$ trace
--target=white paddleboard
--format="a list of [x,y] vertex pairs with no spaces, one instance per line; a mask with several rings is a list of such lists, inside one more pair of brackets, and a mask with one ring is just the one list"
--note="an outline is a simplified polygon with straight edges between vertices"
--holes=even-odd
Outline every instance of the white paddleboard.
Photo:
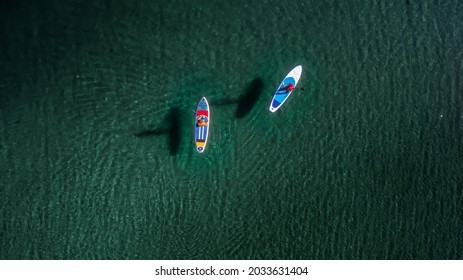
[[294,90],[289,91],[285,89],[289,84],[293,84],[295,88],[300,78],[302,71],[302,66],[300,65],[298,66],[297,66],[289,72],[280,84],[277,90],[274,95],[271,103],[269,109],[269,111],[273,113],[274,112],[278,110],[288,98]]

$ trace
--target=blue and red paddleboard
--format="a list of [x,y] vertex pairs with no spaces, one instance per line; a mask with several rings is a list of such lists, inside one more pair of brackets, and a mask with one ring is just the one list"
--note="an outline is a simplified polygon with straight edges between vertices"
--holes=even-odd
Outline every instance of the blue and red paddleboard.
[[206,147],[209,129],[210,123],[210,116],[209,105],[206,98],[202,97],[198,104],[195,114],[195,139],[196,149],[198,153],[203,153]]

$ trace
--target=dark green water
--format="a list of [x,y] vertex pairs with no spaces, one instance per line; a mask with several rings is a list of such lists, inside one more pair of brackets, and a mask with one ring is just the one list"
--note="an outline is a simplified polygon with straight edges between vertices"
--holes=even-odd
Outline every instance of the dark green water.
[[[0,4],[0,190],[0,259],[463,259],[463,65],[463,2],[459,0],[388,1],[384,0],[322,1],[122,1],[7,1]],[[212,129],[206,153],[199,155],[194,151],[192,109],[203,95],[211,102]],[[306,90],[295,92],[275,115],[268,112],[271,97],[281,79],[298,63],[304,68],[300,83]]]

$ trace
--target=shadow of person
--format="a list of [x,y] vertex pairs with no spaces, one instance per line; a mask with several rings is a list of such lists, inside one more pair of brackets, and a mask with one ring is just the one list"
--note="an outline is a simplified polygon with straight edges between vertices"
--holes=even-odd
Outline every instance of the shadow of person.
[[177,155],[181,144],[182,134],[181,136],[182,127],[181,110],[176,107],[172,107],[169,112],[165,119],[165,123],[164,127],[153,129],[147,130],[143,130],[134,134],[135,137],[141,138],[154,137],[156,136],[167,135],[168,146],[170,155]]
[[250,83],[243,94],[238,98],[237,103],[237,108],[235,114],[235,118],[242,118],[249,114],[259,99],[259,98],[262,93],[264,88],[264,84],[262,78],[256,78],[250,82]]
[[182,128],[181,112],[179,108],[175,107],[170,110],[168,116],[167,114],[166,120],[170,126],[170,128],[168,136],[168,143],[170,155],[175,156],[173,155],[179,154],[178,153],[180,146],[182,137],[181,133],[183,126]]
[[237,105],[235,113],[235,118],[242,118],[249,114],[259,99],[259,98],[263,91],[264,85],[262,78],[254,78],[249,84],[242,94],[237,98],[226,98],[219,100],[212,101],[211,104],[213,106],[222,106]]

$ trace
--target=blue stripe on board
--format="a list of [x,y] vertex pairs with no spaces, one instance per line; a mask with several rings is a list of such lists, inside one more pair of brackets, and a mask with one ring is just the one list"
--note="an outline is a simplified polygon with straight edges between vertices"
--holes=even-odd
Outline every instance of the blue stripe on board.
[[276,108],[282,103],[277,100],[275,98],[272,103],[272,105],[275,109]]
[[200,127],[197,126],[195,129],[195,139],[205,140],[206,139],[208,126]]
[[285,100],[288,95],[288,92],[285,90],[281,90],[281,94],[280,91],[275,95],[275,100],[280,103],[281,103]]
[[195,129],[195,139],[200,139],[200,127],[197,126]]
[[207,133],[207,126],[204,126],[203,129],[203,134],[202,137],[203,135],[202,139],[206,139]]

